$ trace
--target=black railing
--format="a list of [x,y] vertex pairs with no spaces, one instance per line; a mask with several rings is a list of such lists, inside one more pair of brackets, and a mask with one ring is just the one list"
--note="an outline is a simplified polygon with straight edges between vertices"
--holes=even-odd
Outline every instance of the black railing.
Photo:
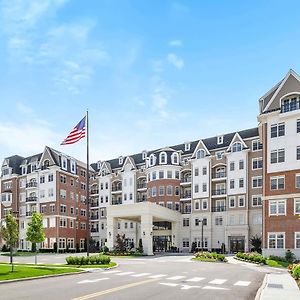
[[144,197],[137,197],[137,202],[142,202],[147,201],[147,197],[146,196]]
[[222,212],[226,211],[226,206],[215,206],[217,207],[212,207],[212,212]]
[[212,195],[225,195],[226,193],[226,189],[215,189],[217,190],[212,190]]
[[92,207],[98,207],[99,206],[99,202],[91,202],[90,205]]
[[226,172],[215,172],[217,173],[213,173],[212,176],[213,179],[219,178],[223,178],[226,177]]
[[92,220],[98,220],[99,219],[99,215],[91,215],[90,218]]
[[99,190],[98,189],[94,189],[90,191],[90,193],[91,195],[96,194],[100,193],[99,192]]
[[26,216],[32,216],[33,212],[29,211],[27,211],[26,214]]
[[182,214],[190,214],[191,212],[191,208],[186,208],[181,210]]
[[146,188],[146,183],[138,183],[137,185],[137,189],[141,189]]
[[191,177],[185,177],[187,178],[182,178],[181,181],[181,183],[190,183],[191,181]]
[[28,182],[30,183],[26,183],[26,188],[35,187],[37,187],[37,182]]
[[31,197],[26,197],[26,202],[36,202],[37,201],[37,197],[35,196],[29,196]]
[[122,200],[112,200],[112,205],[117,205],[122,204]]
[[182,193],[180,197],[182,199],[192,198],[191,197],[191,192],[189,193]]
[[97,228],[91,228],[91,232],[95,232],[93,233],[98,232],[99,232],[99,229]]
[[294,101],[292,101],[288,103],[285,103],[281,105],[281,112],[283,113],[296,110],[300,109],[300,101],[298,100]]
[[113,192],[118,191],[122,191],[122,186],[113,186],[112,189]]

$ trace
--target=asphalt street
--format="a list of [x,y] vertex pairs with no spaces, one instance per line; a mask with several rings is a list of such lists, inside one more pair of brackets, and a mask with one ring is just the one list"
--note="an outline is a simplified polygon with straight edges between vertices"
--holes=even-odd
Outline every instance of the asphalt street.
[[[95,299],[119,300],[160,299],[198,299],[254,299],[257,291],[262,283],[266,270],[256,267],[248,267],[242,264],[207,263],[203,262],[191,261],[191,256],[166,256],[162,257],[127,259],[117,259],[119,267],[109,270],[97,270],[83,274],[2,284],[0,286],[0,299],[6,300],[27,299],[52,299],[61,300],[72,299],[76,300]],[[45,256],[45,258],[57,263],[63,260],[62,256],[53,257]],[[30,260],[30,258],[22,258],[22,260]]]

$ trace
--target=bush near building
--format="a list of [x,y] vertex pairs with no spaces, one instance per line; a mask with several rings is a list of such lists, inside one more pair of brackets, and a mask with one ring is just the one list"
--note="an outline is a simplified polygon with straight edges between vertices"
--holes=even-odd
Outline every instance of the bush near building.
[[87,257],[83,256],[80,257],[76,256],[71,256],[66,258],[67,265],[109,265],[111,261],[110,257],[106,255],[95,255]]
[[288,266],[289,271],[292,276],[297,282],[300,287],[300,263],[297,264],[293,264]]
[[215,261],[225,262],[227,261],[225,257],[225,255],[216,253],[217,252],[211,252],[213,253],[207,252],[198,252],[194,254],[195,256],[194,260],[204,261],[217,262]]
[[256,252],[247,253],[239,252],[236,255],[237,258],[251,262],[258,263],[266,264],[266,258],[260,254]]

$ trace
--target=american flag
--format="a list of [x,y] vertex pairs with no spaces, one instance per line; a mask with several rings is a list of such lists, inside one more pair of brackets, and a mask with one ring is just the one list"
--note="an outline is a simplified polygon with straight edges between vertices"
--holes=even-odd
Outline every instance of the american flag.
[[81,139],[85,137],[86,131],[86,124],[85,126],[86,121],[86,117],[84,117],[74,128],[70,133],[63,141],[61,144],[61,145],[65,145],[72,144],[77,142]]

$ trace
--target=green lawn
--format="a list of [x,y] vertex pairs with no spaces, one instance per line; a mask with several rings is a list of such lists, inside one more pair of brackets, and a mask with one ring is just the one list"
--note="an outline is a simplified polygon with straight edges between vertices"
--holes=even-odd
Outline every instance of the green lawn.
[[[16,256],[33,256],[36,254],[32,252],[17,252],[13,254],[14,258]],[[0,254],[3,256],[10,256],[10,253],[9,252],[5,252],[5,253]]]
[[207,258],[199,257],[197,258],[193,258],[191,259],[197,261],[210,262],[216,262],[219,260],[212,258]]
[[79,272],[79,270],[75,268],[67,268],[39,266],[33,266],[15,265],[14,268],[14,272],[11,272],[11,265],[7,264],[1,264],[0,267],[0,281],[15,279],[34,277],[36,277],[46,275],[54,275],[68,273],[72,273]]
[[290,263],[286,262],[273,260],[269,259],[268,258],[266,262],[268,266],[275,267],[279,267],[286,268],[288,267]]

